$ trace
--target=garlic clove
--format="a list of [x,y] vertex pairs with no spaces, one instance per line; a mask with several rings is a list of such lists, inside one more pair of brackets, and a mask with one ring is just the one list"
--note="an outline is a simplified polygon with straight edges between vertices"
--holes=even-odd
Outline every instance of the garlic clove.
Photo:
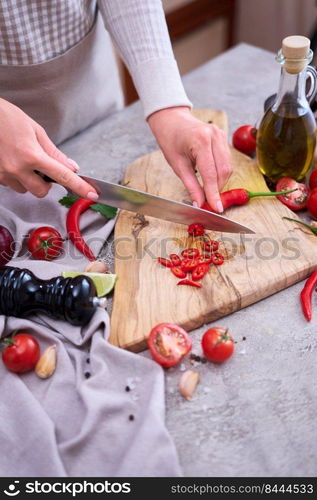
[[46,379],[50,377],[54,373],[56,366],[57,361],[56,350],[56,345],[50,345],[44,352],[37,363],[35,368],[35,372],[39,378]]
[[86,266],[85,272],[98,273],[109,273],[110,271],[108,264],[103,261],[97,261],[99,260],[91,262]]
[[200,380],[200,376],[198,372],[193,370],[188,370],[184,372],[183,371],[179,384],[179,390],[181,394],[185,399],[190,400],[191,400],[194,392]]

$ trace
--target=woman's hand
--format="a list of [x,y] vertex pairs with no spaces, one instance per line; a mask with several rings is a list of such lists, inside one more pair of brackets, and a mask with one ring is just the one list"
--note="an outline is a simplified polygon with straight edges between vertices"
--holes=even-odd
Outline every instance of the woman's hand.
[[38,170],[65,187],[75,192],[81,197],[97,200],[98,196],[94,189],[90,185],[75,174],[79,167],[53,144],[42,127],[33,120],[20,109],[7,101],[0,99],[0,184],[7,186],[20,193],[30,192],[40,198],[47,194],[51,186],[34,173],[34,170]]
[[[206,124],[194,118],[187,107],[174,107],[160,110],[149,116],[148,122],[166,159],[187,189],[194,204],[201,206],[206,198],[211,208],[216,212],[224,212],[220,197],[220,193],[232,173],[230,162],[230,154],[225,133],[213,124]],[[199,172],[203,182],[203,189],[199,183],[195,174],[195,167]]]

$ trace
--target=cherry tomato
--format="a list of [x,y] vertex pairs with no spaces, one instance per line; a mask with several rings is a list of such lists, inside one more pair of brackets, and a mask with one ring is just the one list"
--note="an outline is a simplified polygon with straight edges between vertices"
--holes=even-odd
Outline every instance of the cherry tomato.
[[170,259],[171,261],[173,266],[180,266],[182,262],[181,258],[176,254],[172,254],[170,255]]
[[179,285],[186,285],[198,288],[201,288],[202,286],[201,284],[192,280],[188,279],[183,279],[176,284]]
[[198,264],[198,258],[193,258],[185,259],[182,261],[181,268],[185,273],[192,272]]
[[222,362],[229,358],[233,354],[234,348],[234,341],[231,334],[224,328],[219,326],[215,326],[207,330],[204,334],[201,342],[203,351],[206,357],[210,360],[214,362]]
[[192,224],[188,226],[188,235],[196,237],[201,236],[205,234],[205,230],[202,224]]
[[162,366],[167,368],[175,365],[181,361],[190,351],[192,347],[192,342],[186,331],[182,328],[175,324],[167,323],[162,323],[157,325],[151,330],[148,341],[148,346],[154,360]]
[[185,259],[193,259],[199,256],[199,250],[196,248],[187,248],[182,251],[181,254],[184,258]]
[[214,265],[222,265],[224,263],[224,259],[223,255],[218,252],[214,252],[216,253],[211,254],[211,260]]
[[36,229],[32,231],[29,237],[28,244],[28,249],[34,258],[38,260],[52,260],[58,257],[61,253],[63,244],[63,240],[59,232],[55,228],[47,226],[43,226]]
[[203,244],[203,249],[207,252],[213,252],[218,250],[219,246],[219,242],[215,240],[208,240],[210,241],[205,241]]
[[208,271],[209,267],[209,265],[205,263],[201,263],[197,265],[197,266],[192,272],[192,280],[195,281],[201,281]]
[[310,189],[313,189],[317,187],[317,168],[313,169],[309,179],[309,185]]
[[257,131],[256,128],[250,125],[243,125],[237,129],[234,133],[232,138],[233,146],[240,151],[248,155],[250,155],[254,153],[256,149],[256,135]]
[[293,211],[297,211],[303,209],[307,206],[307,199],[310,191],[308,187],[304,184],[299,183],[295,180],[289,177],[284,177],[279,180],[276,186],[276,191],[283,191],[287,190],[296,189],[297,190],[286,195],[278,195],[277,198],[285,205]]
[[173,264],[170,260],[160,257],[157,257],[159,258],[157,259],[160,264],[166,267],[170,268],[174,265]]
[[307,208],[311,215],[316,219],[317,219],[317,188],[314,188],[310,193],[307,202]]
[[20,333],[8,338],[3,339],[5,347],[2,353],[2,359],[7,369],[16,373],[24,373],[33,369],[40,357],[40,348],[36,339],[31,335],[24,333]]
[[181,279],[186,278],[186,273],[181,267],[173,266],[175,267],[171,267],[171,271],[177,278]]

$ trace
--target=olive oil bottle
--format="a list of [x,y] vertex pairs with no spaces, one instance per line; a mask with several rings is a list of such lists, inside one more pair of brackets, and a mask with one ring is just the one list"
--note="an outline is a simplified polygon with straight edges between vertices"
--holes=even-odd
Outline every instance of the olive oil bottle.
[[[305,91],[306,87],[307,67],[312,58],[309,39],[301,36],[290,36],[283,40],[282,47],[277,56],[277,61],[282,65],[279,90],[274,104],[265,114],[260,124],[257,135],[257,159],[260,170],[270,182],[276,183],[282,177],[291,177],[299,181],[303,179],[311,165],[316,143],[316,122],[306,97]],[[313,85],[317,84],[312,77]]]

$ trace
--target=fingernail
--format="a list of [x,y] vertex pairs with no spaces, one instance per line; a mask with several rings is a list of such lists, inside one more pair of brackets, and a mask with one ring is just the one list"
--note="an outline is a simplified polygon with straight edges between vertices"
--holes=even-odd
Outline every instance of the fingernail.
[[92,201],[97,201],[99,197],[97,193],[93,192],[89,192],[87,195],[87,198],[91,200]]
[[198,203],[195,201],[194,200],[192,204],[194,208],[195,207],[198,208]]
[[219,213],[222,213],[223,211],[223,206],[221,201],[220,200],[216,202],[216,206]]
[[69,158],[67,160],[70,166],[71,166],[76,169],[77,172],[80,168],[78,164],[73,160]]

